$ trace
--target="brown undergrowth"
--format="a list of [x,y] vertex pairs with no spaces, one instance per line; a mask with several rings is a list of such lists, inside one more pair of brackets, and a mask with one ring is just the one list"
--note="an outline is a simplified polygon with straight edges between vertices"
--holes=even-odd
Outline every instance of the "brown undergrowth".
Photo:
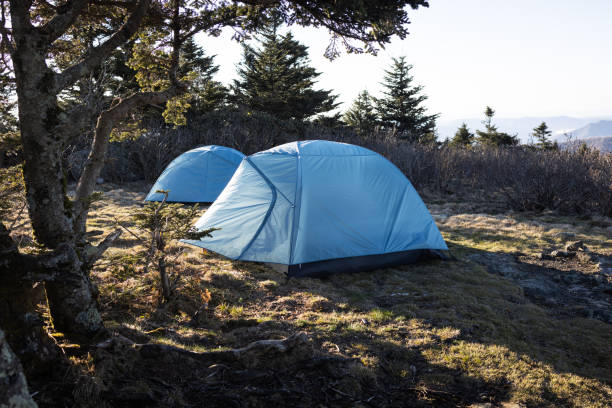
[[[594,263],[562,265],[538,263],[536,255],[544,250],[561,246],[570,239],[581,239],[595,254],[612,255],[612,220],[603,217],[580,219],[549,213],[540,214],[520,213],[491,214],[481,207],[466,203],[446,203],[432,199],[428,205],[457,260],[451,262],[433,261],[370,272],[333,276],[327,279],[290,279],[262,264],[232,261],[179,243],[170,243],[170,252],[185,251],[176,259],[175,268],[182,276],[174,299],[160,308],[158,279],[153,271],[145,275],[125,257],[137,249],[138,241],[126,233],[96,266],[93,277],[99,289],[101,309],[107,328],[138,343],[167,345],[194,352],[207,353],[239,348],[259,339],[284,339],[300,331],[308,334],[308,347],[280,362],[271,357],[255,363],[206,363],[171,353],[146,357],[121,344],[111,351],[67,352],[72,360],[71,370],[62,381],[39,386],[41,406],[56,400],[53,393],[65,392],[80,405],[97,406],[466,406],[549,406],[610,407],[612,399],[612,325],[604,315],[593,312],[610,306],[612,294],[611,278],[600,273]],[[104,185],[104,199],[96,204],[89,222],[90,234],[101,239],[119,219],[130,229],[128,217],[144,197],[145,185],[136,184],[120,186]],[[27,226],[15,232],[28,245]],[[580,302],[586,295],[592,302]]]

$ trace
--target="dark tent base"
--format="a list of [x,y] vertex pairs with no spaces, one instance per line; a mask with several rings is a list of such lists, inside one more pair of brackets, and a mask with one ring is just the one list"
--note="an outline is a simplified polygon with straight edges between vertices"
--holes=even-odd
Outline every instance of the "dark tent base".
[[447,251],[423,249],[383,254],[335,259],[285,266],[288,277],[324,277],[339,273],[347,273],[364,271],[414,263],[422,260],[431,259],[439,259],[448,260],[452,258]]
[[[208,207],[213,204],[213,202],[209,202],[191,201],[176,201],[166,200],[165,202],[169,204],[176,204],[189,205],[194,206],[192,205],[196,204],[204,206],[208,206]],[[150,203],[158,203],[162,201],[163,200],[145,200],[144,199],[143,204]]]

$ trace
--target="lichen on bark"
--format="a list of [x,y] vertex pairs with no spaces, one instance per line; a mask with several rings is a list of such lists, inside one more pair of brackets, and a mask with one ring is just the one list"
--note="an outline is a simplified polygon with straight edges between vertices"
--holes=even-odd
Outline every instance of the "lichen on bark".
[[0,328],[0,407],[17,408],[17,407],[26,408],[33,408],[37,406],[30,395],[23,369],[17,357],[10,347],[2,330]]

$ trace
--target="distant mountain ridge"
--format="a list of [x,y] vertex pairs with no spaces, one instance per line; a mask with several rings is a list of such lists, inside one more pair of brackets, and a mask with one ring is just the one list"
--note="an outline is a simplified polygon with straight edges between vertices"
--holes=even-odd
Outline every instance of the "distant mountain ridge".
[[581,139],[577,139],[567,142],[561,143],[560,145],[562,149],[576,150],[583,144],[585,144],[591,148],[597,149],[603,152],[612,153],[612,137],[591,137],[593,138]]
[[612,120],[601,120],[599,121],[590,123],[573,131],[572,132],[573,138],[577,139],[600,138],[612,137]]
[[[551,117],[531,117],[509,118],[494,118],[493,122],[497,125],[499,130],[511,134],[517,134],[522,143],[528,143],[533,129],[544,121],[553,133],[553,138],[559,142],[564,142],[565,138],[564,134],[569,133],[573,134],[574,138],[578,138],[577,133],[580,129],[580,135],[592,134],[589,132],[594,132],[599,131],[599,127],[595,126],[584,131],[581,131],[589,125],[605,122],[606,129],[608,123],[612,124],[612,116],[608,116],[580,118],[565,116],[553,116]],[[451,138],[455,133],[458,127],[465,122],[471,131],[484,128],[482,122],[483,118],[468,118],[470,119],[440,120],[438,123],[438,132],[441,140]],[[612,133],[606,135],[593,133],[591,137],[600,136],[612,136]]]
[[568,143],[565,138],[557,137],[556,140],[562,144],[562,146],[571,148],[581,145],[584,141],[589,147],[598,149],[605,152],[612,152],[612,120],[601,120],[599,121],[590,123],[571,132],[572,137],[572,141]]
[[596,137],[585,139],[585,143],[590,147],[598,149],[602,151],[612,153],[612,136],[607,137]]

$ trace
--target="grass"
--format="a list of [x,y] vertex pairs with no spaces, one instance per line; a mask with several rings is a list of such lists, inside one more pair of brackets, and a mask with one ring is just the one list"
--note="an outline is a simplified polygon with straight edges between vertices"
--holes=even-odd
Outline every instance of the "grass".
[[[603,218],[580,220],[551,213],[538,214],[514,213],[496,215],[472,212],[466,204],[440,203],[429,206],[443,235],[459,260],[452,262],[434,261],[371,272],[333,276],[328,279],[286,279],[283,275],[261,264],[230,261],[219,256],[186,246],[186,252],[178,258],[174,266],[182,275],[175,302],[160,309],[157,277],[153,270],[145,274],[122,259],[140,246],[137,240],[126,233],[95,268],[93,278],[100,288],[100,303],[107,326],[138,339],[201,351],[241,347],[255,340],[286,337],[297,331],[307,331],[319,351],[335,356],[355,359],[350,374],[359,381],[387,389],[407,385],[426,405],[438,394],[475,395],[496,402],[512,402],[535,406],[610,407],[612,399],[612,326],[597,319],[555,316],[554,310],[533,303],[517,283],[488,271],[467,256],[474,253],[521,253],[532,256],[548,248],[561,246],[568,240],[583,240],[591,250],[611,254],[612,220]],[[103,201],[96,204],[88,226],[106,233],[112,230],[115,219],[122,219],[129,229],[128,215],[136,209],[143,196],[143,186],[135,185],[121,188],[107,185]],[[202,307],[205,290],[211,295],[205,315],[195,326],[191,317]],[[170,249],[178,250],[183,244],[173,242]],[[29,234],[26,226],[18,234]]]

